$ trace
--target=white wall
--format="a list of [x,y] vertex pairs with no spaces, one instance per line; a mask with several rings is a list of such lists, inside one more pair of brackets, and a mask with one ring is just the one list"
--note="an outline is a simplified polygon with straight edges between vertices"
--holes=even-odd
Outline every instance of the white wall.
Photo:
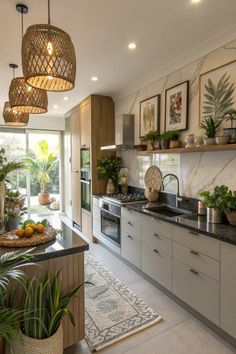
[[[139,144],[139,115],[140,101],[157,94],[161,94],[161,132],[164,128],[164,97],[166,89],[187,80],[191,81],[190,83],[189,129],[183,132],[181,138],[183,141],[186,134],[193,133],[196,135],[203,135],[199,128],[199,75],[203,73],[232,61],[236,59],[236,40],[185,66],[159,79],[120,99],[115,102],[116,116],[125,113],[130,113],[135,115],[135,144]],[[172,172],[176,169],[176,174],[179,173],[181,184],[181,194],[192,197],[198,197],[199,192],[204,189],[211,189],[216,185],[221,184],[225,184],[236,191],[236,180],[235,176],[236,166],[236,152],[225,151],[218,153],[211,152],[207,153],[195,153],[181,154],[178,168],[176,165],[176,160],[171,168]],[[129,168],[130,176],[130,185],[143,187],[143,184],[138,175],[144,175],[147,164],[143,162],[146,158],[138,156],[136,151],[122,152],[122,157],[124,158],[125,166]],[[166,168],[164,162],[160,163],[155,157],[150,163],[150,165],[154,163],[167,173],[170,168],[170,158],[166,160]],[[235,49],[225,49],[232,46]],[[163,154],[163,161],[165,160]]]
[[[63,117],[50,117],[42,115],[30,115],[30,118],[29,123],[27,127],[19,128],[16,129],[24,129],[26,128],[29,129],[50,130],[65,131],[65,118]],[[0,127],[7,128],[2,117],[0,119]],[[10,127],[7,127],[8,128],[10,129]]]

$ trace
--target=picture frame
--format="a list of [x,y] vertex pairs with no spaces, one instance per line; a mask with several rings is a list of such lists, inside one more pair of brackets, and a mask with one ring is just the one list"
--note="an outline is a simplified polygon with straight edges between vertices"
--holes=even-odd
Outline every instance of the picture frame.
[[140,102],[140,133],[140,138],[142,138],[148,133],[151,131],[155,131],[160,132],[160,94],[153,96],[144,100]]
[[188,129],[188,124],[189,102],[189,81],[185,81],[181,83],[165,90],[165,131],[184,130]]
[[[216,119],[221,119],[224,112],[232,108],[236,109],[236,84],[235,86],[236,78],[236,61],[234,60],[201,74],[199,77],[199,124],[205,118],[211,115]],[[213,90],[210,90],[212,86]]]

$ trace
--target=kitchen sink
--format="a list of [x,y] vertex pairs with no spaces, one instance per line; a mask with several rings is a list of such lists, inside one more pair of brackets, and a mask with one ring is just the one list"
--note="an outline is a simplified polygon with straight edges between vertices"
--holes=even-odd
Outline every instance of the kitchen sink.
[[181,216],[186,214],[190,214],[192,213],[188,211],[183,209],[167,205],[161,205],[157,206],[147,206],[145,209],[146,212],[150,212],[152,214],[157,214],[172,218],[172,217]]

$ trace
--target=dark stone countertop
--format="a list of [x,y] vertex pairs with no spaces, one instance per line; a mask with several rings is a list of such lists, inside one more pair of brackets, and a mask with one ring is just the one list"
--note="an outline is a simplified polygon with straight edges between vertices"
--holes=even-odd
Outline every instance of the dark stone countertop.
[[86,251],[89,249],[89,244],[79,236],[70,228],[62,222],[56,219],[56,222],[52,223],[53,227],[57,228],[62,230],[62,233],[58,233],[56,239],[48,243],[37,246],[18,248],[14,248],[0,247],[0,256],[8,252],[14,251],[23,252],[29,249],[34,249],[29,253],[34,255],[34,261],[42,261],[52,259],[57,257],[61,257]]
[[[202,234],[222,241],[236,245],[236,227],[229,224],[211,224],[206,222],[206,217],[197,215],[196,213],[190,214],[185,217],[181,216],[171,217],[167,217],[163,215],[157,215],[149,214],[148,211],[145,211],[145,207],[148,203],[141,203],[125,205],[128,208],[144,214],[145,215],[166,221],[181,227],[187,228],[187,229],[198,232]],[[156,202],[155,205],[159,205],[161,203]]]

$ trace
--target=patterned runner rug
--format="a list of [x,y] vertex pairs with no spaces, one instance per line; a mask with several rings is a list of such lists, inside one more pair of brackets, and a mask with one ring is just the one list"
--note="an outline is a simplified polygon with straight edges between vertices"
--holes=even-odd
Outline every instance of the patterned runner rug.
[[85,280],[93,283],[93,285],[87,284],[85,287],[85,325],[86,339],[92,352],[98,351],[127,337],[153,325],[162,319],[136,295],[123,284],[109,271],[92,256],[86,254],[85,261]]

